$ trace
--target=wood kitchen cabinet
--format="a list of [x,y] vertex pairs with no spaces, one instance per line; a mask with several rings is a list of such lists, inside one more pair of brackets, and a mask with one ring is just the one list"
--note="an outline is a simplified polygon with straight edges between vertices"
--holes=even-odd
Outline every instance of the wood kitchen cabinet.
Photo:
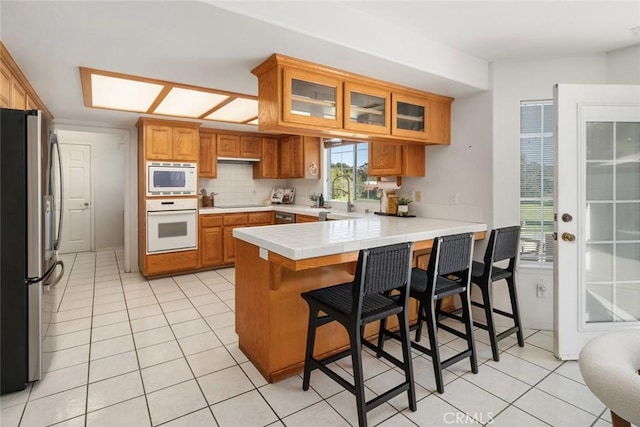
[[371,176],[402,176],[402,145],[395,142],[369,142],[369,167],[368,174]]
[[19,67],[0,40],[0,107],[25,110],[40,109],[50,118],[54,118],[53,117],[22,72]]
[[283,94],[283,120],[290,122],[333,128],[340,128],[342,124],[342,81],[338,78],[318,72],[293,68],[285,68],[283,72],[284,83]]
[[223,264],[230,264],[235,262],[235,239],[233,236],[233,229],[240,227],[252,226],[269,225],[274,224],[274,215],[272,211],[262,212],[239,213],[225,214],[223,218],[224,229],[223,230]]
[[248,223],[248,213],[233,213],[223,215],[223,222],[224,226],[223,231],[223,262],[226,264],[235,263],[235,239],[233,236],[233,229],[240,226],[246,226]]
[[278,54],[274,54],[251,72],[258,77],[259,125],[260,130],[274,130],[293,134],[379,141],[412,141],[424,144],[450,144],[450,108],[453,98],[425,92],[391,83]]
[[146,276],[151,276],[155,275],[168,274],[196,269],[199,263],[198,256],[198,250],[191,250],[189,251],[185,251],[157,254],[146,255],[142,260],[143,264],[142,273]]
[[216,138],[217,144],[216,150],[219,157],[239,157],[240,153],[240,135],[234,135],[218,134]]
[[401,176],[410,177],[424,177],[425,173],[426,165],[425,166],[426,146],[419,144],[404,144],[402,147],[402,171]]
[[295,223],[297,223],[318,222],[318,217],[313,216],[309,215],[296,214],[295,217]]
[[301,178],[303,174],[304,161],[303,156],[303,141],[301,136],[286,136],[280,140],[280,163],[279,178]]
[[200,240],[199,244],[200,250],[200,259],[202,267],[209,267],[223,264],[223,215],[200,215]]
[[217,163],[216,140],[216,134],[208,130],[202,129],[201,128],[199,136],[199,152],[198,173],[200,178],[217,178]]
[[261,158],[261,138],[256,136],[240,136],[240,151],[239,156],[243,158]]
[[280,141],[280,167],[279,178],[296,178],[317,179],[321,179],[320,164],[321,155],[320,150],[320,139],[316,137],[293,135],[284,137]]
[[199,123],[179,122],[144,118],[140,118],[137,124],[139,131],[139,139],[144,145],[144,159],[149,160],[198,162],[199,146]]
[[399,144],[395,142],[369,142],[369,170],[368,172],[370,176],[394,176],[417,177],[425,176],[425,146],[420,144]]
[[274,225],[274,211],[266,211],[264,212],[255,212],[249,213],[248,218],[248,222],[250,226]]
[[274,213],[272,211],[258,212],[200,215],[200,240],[199,244],[200,250],[200,268],[213,267],[223,265],[233,264],[235,260],[235,239],[233,236],[233,229],[240,227],[270,225],[274,223]]
[[253,169],[253,179],[277,179],[279,175],[278,167],[279,163],[279,143],[277,138],[272,138],[261,138],[261,147],[260,162],[254,164]]
[[243,158],[260,158],[261,152],[261,138],[258,136],[253,136],[233,134],[217,134],[217,156],[220,157]]
[[344,128],[351,130],[386,135],[390,134],[391,125],[390,120],[391,115],[390,111],[391,95],[390,91],[376,87],[350,82],[345,82],[344,86],[345,100],[345,107]]

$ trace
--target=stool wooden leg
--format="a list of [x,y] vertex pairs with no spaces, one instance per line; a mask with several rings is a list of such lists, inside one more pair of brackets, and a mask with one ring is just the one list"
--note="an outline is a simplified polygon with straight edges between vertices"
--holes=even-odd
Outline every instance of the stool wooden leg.
[[485,313],[487,327],[487,331],[489,335],[492,351],[494,361],[499,361],[499,349],[497,340],[495,327],[493,315],[493,307],[491,299],[491,295],[490,289],[491,283],[485,284],[484,283],[478,287],[480,287],[483,301],[483,305]]
[[433,304],[428,302],[425,306],[426,314],[426,321],[430,344],[431,354],[436,382],[436,388],[439,393],[444,393],[444,387],[442,373],[442,369],[437,332],[437,327]]
[[467,348],[471,351],[470,359],[470,363],[471,369],[474,374],[478,374],[478,369],[477,356],[475,347],[475,343],[473,335],[473,322],[471,312],[471,308],[469,296],[468,291],[467,291],[460,294],[461,301],[462,307],[462,313],[463,319],[465,326],[465,331],[467,344]]
[[414,413],[417,409],[417,403],[416,399],[415,386],[412,363],[411,349],[409,333],[409,328],[407,311],[405,310],[397,315],[398,322],[401,336],[405,376],[405,380],[409,384],[408,395],[409,407]]
[[362,361],[362,346],[361,342],[362,336],[361,331],[359,327],[355,327],[349,331],[351,350],[351,355],[353,368],[355,395],[356,399],[359,424],[360,427],[367,427],[366,404],[366,400],[364,388],[364,379]]
[[386,325],[386,318],[384,318],[380,320],[379,327],[379,331],[377,347],[376,356],[378,358],[380,358],[382,353],[385,339]]
[[524,344],[524,340],[520,318],[517,295],[515,280],[516,279],[512,276],[506,279],[508,284],[513,316],[514,323],[517,328],[516,334],[517,334],[518,345],[523,348]]
[[311,360],[313,356],[314,347],[316,330],[316,323],[319,312],[319,308],[311,306],[309,308],[309,316],[307,336],[305,360],[304,368],[303,383],[303,390],[307,391],[309,389],[311,368]]
[[611,412],[612,423],[612,427],[631,427],[631,423],[627,421],[619,416],[614,412],[611,409],[610,414]]
[[416,343],[420,341],[422,332],[423,322],[427,320],[427,318],[424,305],[422,301],[422,300],[419,301],[418,312],[418,319],[417,317],[418,326],[416,330],[415,339]]

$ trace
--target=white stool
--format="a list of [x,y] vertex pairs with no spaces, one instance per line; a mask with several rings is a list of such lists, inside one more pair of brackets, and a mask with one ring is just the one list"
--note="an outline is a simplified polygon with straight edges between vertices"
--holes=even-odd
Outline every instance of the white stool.
[[628,427],[631,423],[640,426],[640,329],[633,329],[600,336],[592,340],[585,345],[579,355],[579,364],[582,375],[587,386],[610,410],[614,427]]

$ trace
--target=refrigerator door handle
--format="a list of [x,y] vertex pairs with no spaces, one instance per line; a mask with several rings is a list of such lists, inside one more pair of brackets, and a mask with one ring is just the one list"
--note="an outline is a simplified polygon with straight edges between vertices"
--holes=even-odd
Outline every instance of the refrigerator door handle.
[[[58,167],[60,191],[60,213],[59,218],[58,231],[56,239],[53,243],[53,249],[57,251],[60,246],[63,223],[64,213],[64,194],[63,167],[60,146],[57,139],[57,136],[54,132],[52,135],[52,145],[56,146],[57,155],[58,157]],[[49,182],[54,182],[51,178]],[[51,190],[49,194],[52,194]],[[53,171],[50,172],[53,174]]]

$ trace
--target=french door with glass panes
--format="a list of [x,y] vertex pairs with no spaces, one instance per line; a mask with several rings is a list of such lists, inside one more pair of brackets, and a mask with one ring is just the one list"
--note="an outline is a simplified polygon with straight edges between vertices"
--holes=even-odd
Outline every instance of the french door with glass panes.
[[640,327],[640,86],[590,85],[557,85],[556,90],[556,174],[555,203],[557,241],[554,268],[555,290],[555,326],[554,353],[562,359],[575,359],[586,342],[603,333],[631,327]]

